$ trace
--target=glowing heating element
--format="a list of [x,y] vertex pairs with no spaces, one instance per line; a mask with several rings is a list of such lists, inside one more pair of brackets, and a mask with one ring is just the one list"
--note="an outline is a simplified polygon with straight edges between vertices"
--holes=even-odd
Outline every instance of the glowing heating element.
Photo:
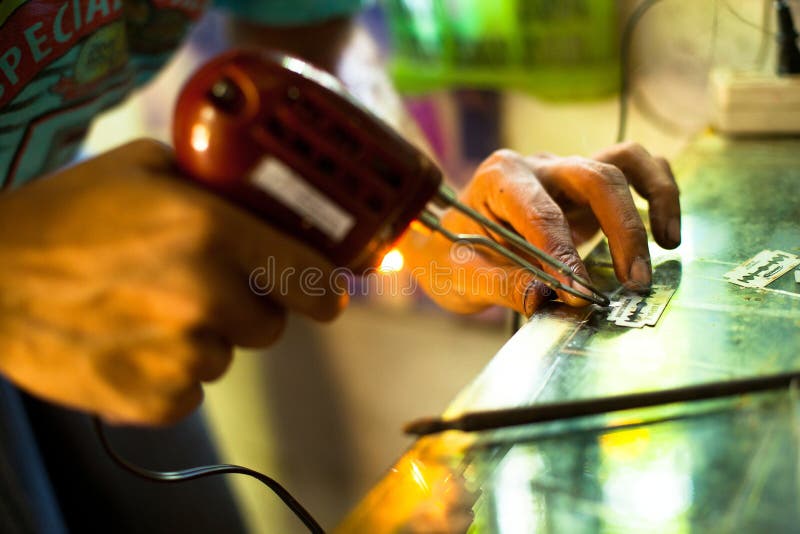
[[404,258],[401,252],[397,249],[391,249],[384,257],[380,265],[379,270],[383,272],[397,272],[401,271],[404,265]]

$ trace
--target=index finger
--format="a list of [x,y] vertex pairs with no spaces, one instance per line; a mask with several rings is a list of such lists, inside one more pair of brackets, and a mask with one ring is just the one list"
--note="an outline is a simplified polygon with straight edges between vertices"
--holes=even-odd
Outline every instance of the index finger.
[[[500,151],[485,161],[476,175],[475,187],[467,192],[473,197],[471,205],[484,206],[489,210],[488,216],[501,224],[506,222],[528,241],[547,254],[570,267],[580,277],[589,280],[589,275],[574,245],[568,224],[562,210],[551,197],[521,157],[509,151]],[[541,267],[565,285],[587,294],[592,293],[547,263]],[[559,296],[570,305],[586,305],[588,301],[558,290]]]
[[604,150],[594,157],[598,160],[615,165],[624,173],[634,188],[649,204],[649,213],[653,235],[658,244],[669,249],[677,247],[681,240],[681,227],[679,190],[671,169],[667,161],[662,158],[654,158],[642,146],[635,143],[623,143]]
[[570,198],[589,205],[600,226],[607,237],[617,278],[631,290],[644,290],[650,287],[652,277],[647,236],[646,230],[633,201],[626,176],[615,166],[582,158],[565,158],[539,163],[537,172],[546,172],[555,176],[560,187],[567,191]]

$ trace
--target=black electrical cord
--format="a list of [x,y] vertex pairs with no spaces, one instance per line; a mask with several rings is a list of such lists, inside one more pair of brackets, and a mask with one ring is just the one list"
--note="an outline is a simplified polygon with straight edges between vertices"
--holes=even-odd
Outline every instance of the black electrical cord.
[[778,46],[778,61],[777,70],[780,75],[792,74],[796,74],[800,73],[800,50],[797,45],[798,33],[793,21],[792,12],[786,0],[776,0],[775,3],[778,19],[778,32],[777,36]]
[[324,534],[324,530],[320,525],[311,515],[286,489],[273,479],[257,471],[237,465],[223,464],[196,467],[178,471],[154,471],[137,466],[120,457],[114,450],[108,440],[103,424],[98,417],[93,417],[93,423],[99,439],[106,453],[118,466],[134,475],[147,480],[162,483],[176,483],[193,480],[209,476],[225,474],[239,474],[253,477],[267,486],[282,500],[313,534]]
[[630,52],[634,31],[641,19],[651,7],[662,0],[643,0],[635,9],[626,22],[621,40],[620,51],[621,64],[620,67],[620,89],[619,110],[618,129],[616,141],[621,142],[625,139],[626,135],[628,110],[628,104],[630,93]]

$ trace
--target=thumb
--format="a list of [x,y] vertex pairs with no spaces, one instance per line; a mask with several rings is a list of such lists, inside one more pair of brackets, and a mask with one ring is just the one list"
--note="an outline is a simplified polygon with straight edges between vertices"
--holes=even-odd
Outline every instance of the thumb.
[[514,298],[511,304],[512,308],[527,317],[529,317],[543,305],[556,298],[557,294],[528,271],[521,270],[518,286],[520,290],[515,292]]

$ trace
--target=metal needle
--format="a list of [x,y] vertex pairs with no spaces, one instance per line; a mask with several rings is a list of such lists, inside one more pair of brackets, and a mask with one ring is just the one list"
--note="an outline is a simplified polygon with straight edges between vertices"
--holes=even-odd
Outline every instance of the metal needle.
[[692,402],[747,394],[785,388],[790,386],[800,378],[800,372],[793,371],[771,375],[697,384],[669,389],[598,398],[583,399],[496,410],[468,412],[451,419],[433,418],[420,419],[407,424],[404,429],[405,433],[419,436],[441,432],[447,430],[477,431],[603,414],[626,410],[658,406],[682,402]]

